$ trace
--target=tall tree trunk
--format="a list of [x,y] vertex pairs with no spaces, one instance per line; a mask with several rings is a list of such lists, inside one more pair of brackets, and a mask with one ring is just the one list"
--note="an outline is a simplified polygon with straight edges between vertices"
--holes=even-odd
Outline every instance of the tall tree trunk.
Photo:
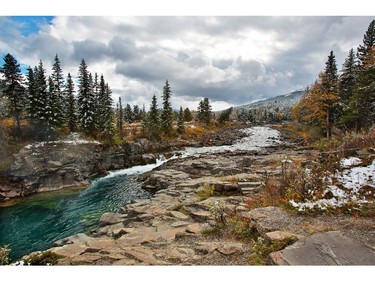
[[326,136],[328,140],[331,136],[332,135],[331,130],[330,114],[330,110],[331,109],[327,108],[326,113]]

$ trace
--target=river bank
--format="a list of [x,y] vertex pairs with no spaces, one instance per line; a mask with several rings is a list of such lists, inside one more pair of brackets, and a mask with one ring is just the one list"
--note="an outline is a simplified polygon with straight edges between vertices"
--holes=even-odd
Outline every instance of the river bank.
[[[101,216],[98,226],[92,229],[89,234],[81,233],[56,241],[50,250],[62,256],[58,261],[59,265],[241,265],[254,264],[255,247],[267,247],[280,243],[286,246],[293,243],[290,250],[280,250],[269,256],[267,262],[271,264],[326,264],[374,264],[375,235],[374,220],[370,218],[353,218],[352,216],[323,214],[311,216],[287,211],[279,207],[249,208],[249,198],[261,191],[265,182],[271,178],[280,176],[283,172],[285,160],[300,163],[304,163],[317,159],[319,153],[308,148],[280,141],[281,135],[274,136],[275,130],[260,128],[262,135],[254,133],[247,141],[251,144],[257,142],[254,138],[260,137],[267,141],[267,145],[247,150],[219,151],[197,154],[184,158],[172,159],[152,171],[137,177],[143,188],[151,191],[155,194],[149,199],[136,200],[124,206],[117,212],[106,212]],[[302,253],[307,259],[294,259]],[[349,249],[350,255],[346,252],[342,253],[340,249]],[[311,245],[324,245],[318,247]]]

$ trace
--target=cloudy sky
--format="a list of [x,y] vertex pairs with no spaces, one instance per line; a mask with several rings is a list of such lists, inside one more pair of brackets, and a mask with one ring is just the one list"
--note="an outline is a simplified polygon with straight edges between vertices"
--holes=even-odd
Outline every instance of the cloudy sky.
[[76,77],[81,59],[85,59],[89,69],[93,73],[103,74],[113,91],[113,98],[116,102],[120,95],[124,103],[144,105],[148,108],[153,94],[161,96],[166,79],[169,80],[173,93],[172,104],[174,108],[185,106],[195,109],[202,98],[207,96],[211,101],[215,111],[234,105],[240,105],[302,89],[313,82],[317,77],[319,71],[323,70],[329,52],[333,50],[340,70],[350,48],[356,49],[362,42],[364,34],[374,17],[356,16],[343,17],[339,16],[159,16],[60,16],[50,17],[38,16],[16,17],[10,16],[0,16],[0,49],[2,57],[9,52],[25,67],[38,65],[40,58],[49,73],[55,54],[59,55],[65,75],[69,72]]

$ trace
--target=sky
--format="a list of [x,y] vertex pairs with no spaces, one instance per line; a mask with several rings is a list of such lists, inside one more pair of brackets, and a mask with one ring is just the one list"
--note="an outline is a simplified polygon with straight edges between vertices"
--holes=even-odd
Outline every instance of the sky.
[[351,48],[357,49],[369,24],[375,17],[364,16],[296,15],[290,16],[274,14],[263,16],[250,14],[228,15],[224,13],[199,15],[170,13],[139,15],[120,15],[113,11],[105,14],[95,13],[89,15],[72,13],[59,14],[52,11],[44,15],[37,13],[27,15],[10,12],[0,17],[0,50],[2,58],[6,53],[11,53],[25,70],[28,66],[35,67],[41,59],[49,75],[54,57],[58,53],[65,76],[70,72],[73,77],[77,77],[80,60],[84,58],[90,72],[102,74],[112,89],[115,103],[120,95],[123,103],[149,107],[152,95],[157,95],[160,105],[164,82],[168,80],[172,90],[172,105],[176,110],[181,106],[196,109],[200,100],[204,97],[209,97],[214,110],[219,110],[301,90],[315,81],[319,72],[323,70],[330,51],[334,52],[339,71]]

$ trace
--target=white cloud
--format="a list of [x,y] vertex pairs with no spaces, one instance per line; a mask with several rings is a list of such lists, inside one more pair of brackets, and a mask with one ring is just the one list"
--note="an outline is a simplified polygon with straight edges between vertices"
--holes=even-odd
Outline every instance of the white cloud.
[[287,93],[308,85],[316,79],[318,72],[324,69],[324,64],[330,51],[334,51],[339,70],[350,48],[355,48],[362,43],[363,35],[372,19],[367,17],[197,17],[74,17],[55,17],[50,25],[43,24],[38,33],[27,36],[20,35],[20,23],[13,22],[8,18],[0,17],[0,46],[3,51],[13,53],[19,62],[28,65],[35,66],[41,59],[49,72],[55,54],[58,53],[65,74],[77,75],[81,58],[85,58],[91,72],[102,73],[114,92],[114,101],[121,95],[123,102],[148,106],[153,93],[160,97],[165,80],[169,79],[173,91],[175,107],[179,109],[179,105],[196,107],[202,97],[209,97],[216,108],[246,103],[256,100]]

